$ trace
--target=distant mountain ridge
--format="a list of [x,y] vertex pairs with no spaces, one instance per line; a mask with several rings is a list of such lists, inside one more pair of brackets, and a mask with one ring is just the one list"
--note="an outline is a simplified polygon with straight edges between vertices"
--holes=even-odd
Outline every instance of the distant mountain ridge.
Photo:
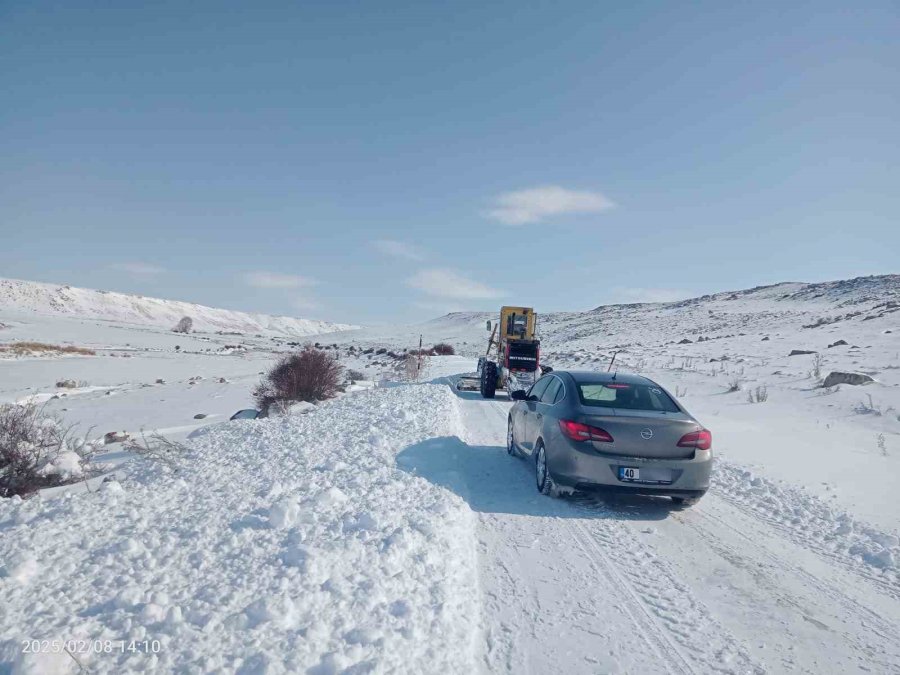
[[[664,344],[686,338],[693,340],[745,333],[763,335],[783,331],[788,333],[821,328],[828,334],[833,330],[847,330],[846,334],[834,337],[860,340],[869,333],[900,333],[900,275],[892,274],[816,283],[786,282],[734,291],[726,291],[673,302],[607,304],[585,311],[552,311],[548,308],[537,306],[538,332],[543,342],[542,349],[560,352],[580,348],[596,348],[600,345]],[[483,351],[486,343],[485,320],[496,320],[499,310],[492,312],[454,312],[419,325],[435,340],[446,339],[475,345],[466,352]]]
[[193,303],[38,282],[7,279],[0,279],[0,312],[93,319],[171,329],[184,315],[192,318],[194,330],[204,332],[229,332],[271,334],[299,337],[353,329],[359,326],[308,319],[252,313],[210,307]]

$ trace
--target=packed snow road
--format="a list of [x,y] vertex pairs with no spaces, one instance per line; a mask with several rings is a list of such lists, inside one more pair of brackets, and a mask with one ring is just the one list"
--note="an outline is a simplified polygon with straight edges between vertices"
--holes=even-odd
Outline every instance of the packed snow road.
[[459,438],[439,439],[419,448],[415,461],[418,473],[458,492],[478,515],[479,574],[484,606],[484,666],[491,672],[550,672],[564,665],[566,672],[742,673],[765,672],[900,672],[900,590],[895,581],[838,553],[839,546],[823,547],[804,535],[809,528],[794,528],[760,515],[760,508],[730,482],[736,469],[719,464],[725,476],[692,510],[676,510],[668,500],[620,497],[613,500],[596,498],[551,499],[536,493],[531,461],[509,457],[504,448],[508,401],[485,401],[473,394],[457,394],[462,430]]

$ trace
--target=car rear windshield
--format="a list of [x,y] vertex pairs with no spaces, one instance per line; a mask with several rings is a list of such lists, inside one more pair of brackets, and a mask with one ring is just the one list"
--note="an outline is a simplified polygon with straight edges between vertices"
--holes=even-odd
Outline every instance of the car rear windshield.
[[660,388],[651,384],[641,384],[610,382],[606,383],[579,383],[578,389],[581,402],[584,406],[667,412],[679,412],[679,409],[672,399]]

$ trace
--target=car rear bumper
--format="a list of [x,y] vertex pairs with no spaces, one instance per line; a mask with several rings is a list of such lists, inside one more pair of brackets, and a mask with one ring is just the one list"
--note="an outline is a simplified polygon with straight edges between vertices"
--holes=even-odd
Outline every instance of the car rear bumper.
[[[712,466],[712,451],[695,451],[694,457],[683,459],[666,459],[631,457],[608,455],[568,447],[548,458],[549,469],[554,480],[558,485],[581,491],[607,490],[640,494],[652,494],[668,496],[698,497],[708,491]],[[638,483],[620,479],[618,471],[621,467],[639,468],[641,479]]]

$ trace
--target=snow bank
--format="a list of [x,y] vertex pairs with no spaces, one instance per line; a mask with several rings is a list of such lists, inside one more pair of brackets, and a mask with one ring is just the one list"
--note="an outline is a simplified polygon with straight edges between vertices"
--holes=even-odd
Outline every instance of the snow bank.
[[753,512],[758,517],[785,531],[791,538],[837,562],[852,567],[861,567],[863,572],[868,571],[893,594],[900,597],[900,539],[897,535],[877,529],[855,519],[850,515],[797,487],[778,483],[728,462],[718,460],[713,476],[713,491],[727,500]]
[[144,670],[200,672],[471,672],[475,667],[479,609],[473,515],[459,496],[395,467],[396,453],[427,438],[457,434],[459,425],[453,394],[444,386],[424,385],[363,392],[323,405],[310,414],[259,421],[237,421],[201,432],[179,471],[137,462],[123,483],[108,483],[96,492],[67,493],[53,499],[8,500],[0,502],[0,592],[0,661],[16,658],[20,671],[59,667],[77,670],[75,661],[19,654],[22,639],[160,641],[158,654],[122,652],[77,655],[84,666],[97,674]]

